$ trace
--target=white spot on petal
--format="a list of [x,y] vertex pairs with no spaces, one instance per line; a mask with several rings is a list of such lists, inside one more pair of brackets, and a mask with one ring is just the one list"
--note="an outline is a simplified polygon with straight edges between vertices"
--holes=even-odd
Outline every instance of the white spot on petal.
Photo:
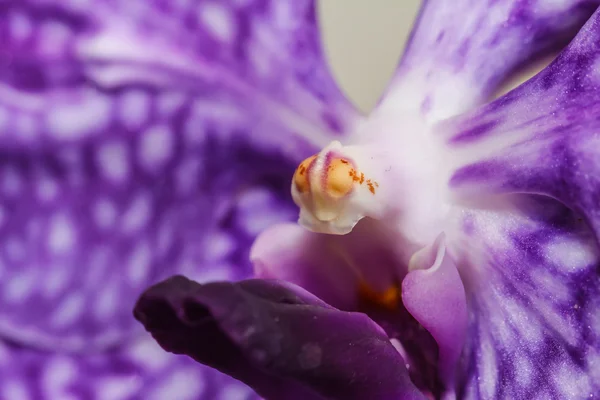
[[140,393],[143,387],[143,382],[141,377],[136,375],[131,376],[114,377],[103,379],[98,379],[96,391],[99,400],[124,400],[129,399]]
[[138,340],[133,345],[128,348],[128,355],[133,361],[153,370],[159,370],[166,367],[169,363],[171,359],[168,353],[166,352],[152,340]]
[[486,340],[482,344],[480,348],[480,367],[479,376],[486,377],[479,382],[479,383],[484,398],[494,398],[497,390],[498,371],[495,350],[493,346]]
[[106,128],[110,120],[111,112],[111,102],[106,96],[93,92],[85,94],[75,102],[66,105],[62,100],[56,106],[51,108],[47,115],[47,122],[49,131],[56,137],[62,139],[77,139]]
[[151,200],[148,194],[140,194],[132,201],[122,218],[122,228],[125,233],[133,233],[138,231],[145,227],[149,220],[151,212]]
[[552,263],[556,265],[562,270],[566,272],[576,272],[592,266],[596,264],[598,257],[592,243],[583,241],[576,238],[560,238],[549,243],[546,248],[546,255]]
[[117,215],[117,211],[115,206],[108,198],[103,198],[98,200],[95,204],[93,208],[93,214],[94,220],[98,227],[102,229],[106,229],[111,227],[115,224]]
[[129,163],[127,147],[124,143],[116,141],[110,141],[112,142],[105,143],[98,149],[97,156],[97,161],[100,169],[105,177],[112,182],[121,183],[127,179],[129,174]]
[[81,314],[84,309],[84,298],[82,294],[78,293],[72,293],[74,294],[69,294],[67,298],[57,307],[53,317],[52,322],[55,326],[62,327],[66,326],[74,322]]
[[533,376],[534,367],[531,362],[527,357],[519,356],[515,356],[514,367],[515,365],[515,377],[518,384],[524,387],[528,387],[531,383]]
[[30,295],[34,288],[36,280],[36,275],[30,271],[25,273],[21,273],[17,276],[8,281],[5,287],[4,294],[6,301],[17,303],[22,302]]
[[148,275],[151,265],[151,252],[150,248],[147,244],[142,242],[136,246],[131,255],[127,265],[127,275],[130,282],[134,285],[138,285],[144,282]]
[[71,400],[75,398],[69,396],[69,392],[68,385],[77,378],[77,368],[72,361],[65,357],[55,357],[50,358],[45,367],[42,377],[42,385],[44,388],[44,392],[51,398],[58,398],[67,400]]
[[24,383],[16,380],[9,379],[3,383],[0,387],[0,392],[2,395],[0,398],[4,399],[17,400],[30,400],[33,398],[30,394],[27,388]]
[[186,97],[184,94],[177,92],[167,92],[160,95],[157,102],[157,106],[159,114],[163,117],[172,117],[174,113],[178,111],[186,102]]
[[111,283],[102,287],[94,305],[94,314],[97,318],[101,320],[105,320],[109,319],[113,317],[119,305],[119,294],[116,285]]
[[27,39],[31,35],[33,31],[33,26],[30,19],[22,13],[18,12],[15,12],[10,15],[10,34],[13,40],[20,41]]
[[587,399],[592,393],[593,395],[590,379],[586,371],[583,371],[574,365],[564,364],[558,366],[552,375],[554,379],[556,386],[563,395],[561,398],[568,399]]
[[206,248],[204,253],[206,261],[218,261],[224,259],[234,251],[236,247],[236,242],[232,236],[227,234],[223,232],[218,232],[210,235],[207,239],[204,246]]
[[68,217],[64,215],[56,215],[51,222],[49,233],[48,232],[49,247],[52,251],[59,254],[67,252],[71,249],[75,241],[75,236],[72,224]]
[[40,200],[45,201],[51,201],[55,199],[58,194],[59,190],[57,182],[49,176],[44,175],[40,177],[37,181],[37,193]]
[[193,400],[199,398],[201,398],[205,388],[205,383],[203,380],[201,375],[194,369],[177,369],[168,378],[163,378],[160,386],[153,390],[151,394],[148,398],[150,400],[162,400],[170,398],[181,400]]
[[248,398],[250,394],[250,390],[246,387],[242,386],[243,385],[233,383],[226,386],[221,389],[219,396],[219,400],[244,400]]
[[140,163],[148,170],[153,171],[160,170],[168,161],[174,150],[174,139],[172,130],[166,125],[158,125],[150,128],[143,133],[139,149],[139,155]]
[[122,95],[118,109],[119,116],[124,126],[131,130],[139,129],[144,122],[148,119],[150,112],[150,96],[145,92],[141,90],[131,90]]
[[200,10],[200,18],[205,27],[209,30],[210,33],[220,40],[227,42],[229,42],[233,40],[236,33],[236,25],[232,18],[232,16],[226,8],[215,3],[207,3]]

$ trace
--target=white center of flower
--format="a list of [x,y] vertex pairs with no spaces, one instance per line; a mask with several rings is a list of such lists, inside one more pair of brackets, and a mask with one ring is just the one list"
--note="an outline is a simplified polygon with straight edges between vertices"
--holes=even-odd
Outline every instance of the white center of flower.
[[443,221],[448,209],[445,190],[444,175],[440,168],[441,158],[427,126],[419,115],[402,113],[395,110],[386,110],[373,114],[355,133],[346,147],[337,141],[332,142],[319,153],[304,160],[297,169],[292,182],[292,195],[296,204],[300,207],[299,223],[311,231],[333,234],[348,234],[360,219],[366,217],[376,219],[399,233],[418,248],[432,242],[443,229]]

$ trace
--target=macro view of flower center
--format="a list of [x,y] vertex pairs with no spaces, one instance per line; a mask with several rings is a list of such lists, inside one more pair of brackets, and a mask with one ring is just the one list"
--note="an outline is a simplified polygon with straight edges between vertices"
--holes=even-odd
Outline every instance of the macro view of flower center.
[[[0,0],[0,400],[100,399],[105,400],[266,400],[585,399],[600,397],[600,19],[599,0],[424,0],[400,61],[381,99],[367,116],[357,110],[336,84],[324,54],[317,0]],[[497,93],[516,72],[544,57],[557,56],[539,73],[500,97]]]

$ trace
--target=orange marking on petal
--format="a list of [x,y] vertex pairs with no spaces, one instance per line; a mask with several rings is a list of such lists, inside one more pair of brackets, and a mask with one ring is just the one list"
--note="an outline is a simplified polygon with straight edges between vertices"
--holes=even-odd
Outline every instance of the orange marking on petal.
[[358,288],[359,298],[366,303],[389,310],[396,310],[401,300],[401,293],[398,285],[394,285],[382,292],[376,291],[363,281],[361,281]]

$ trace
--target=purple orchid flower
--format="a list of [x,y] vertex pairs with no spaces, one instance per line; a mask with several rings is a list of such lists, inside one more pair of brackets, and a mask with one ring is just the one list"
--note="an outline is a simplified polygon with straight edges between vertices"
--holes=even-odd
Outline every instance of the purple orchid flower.
[[[360,117],[337,88],[328,71],[319,39],[314,0],[182,0],[176,1],[0,0],[0,132],[4,137],[0,181],[0,399],[242,399],[246,398],[291,399],[553,398],[580,399],[600,394],[598,323],[598,206],[595,135],[600,27],[599,1],[569,0],[425,1],[415,30],[390,87],[371,117]],[[518,66],[567,44],[591,15],[587,24],[549,67],[519,88],[486,105],[497,88]],[[175,356],[162,351],[130,315],[135,303],[135,316],[165,350],[191,357]]]

